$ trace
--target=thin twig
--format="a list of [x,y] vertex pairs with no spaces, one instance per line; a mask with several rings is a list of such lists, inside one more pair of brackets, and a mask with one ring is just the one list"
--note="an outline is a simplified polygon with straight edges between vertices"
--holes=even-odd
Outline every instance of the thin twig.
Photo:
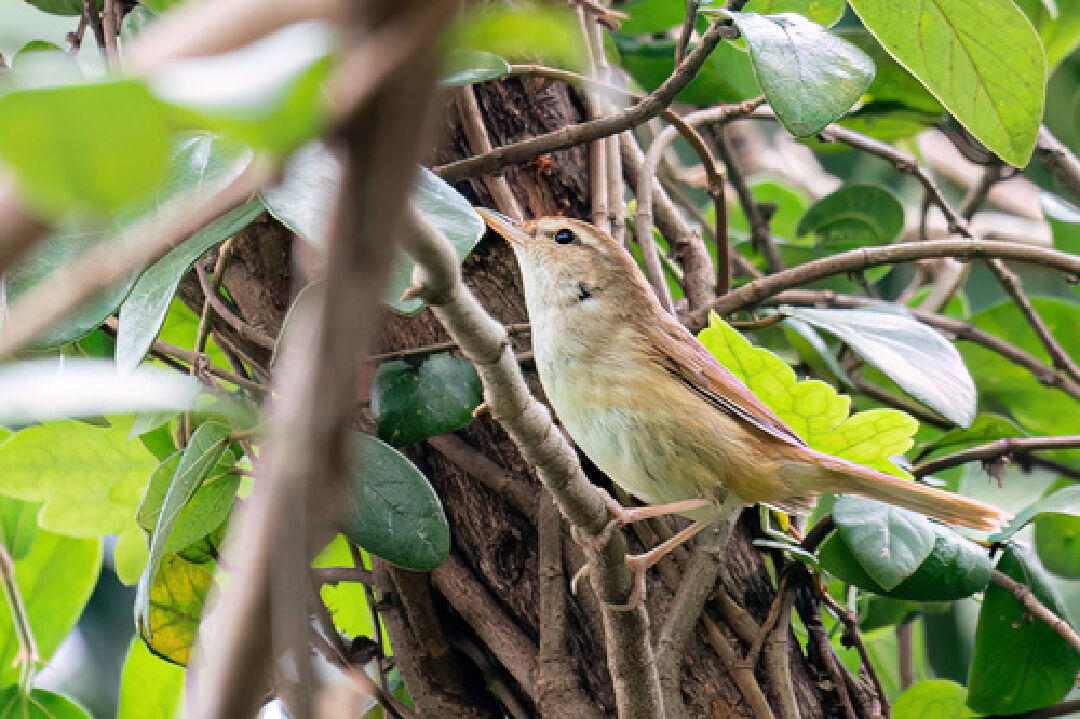
[[848,646],[854,646],[859,654],[861,663],[870,679],[881,703],[883,716],[887,719],[890,713],[888,695],[870,656],[862,637],[857,613],[843,607],[827,592],[822,594],[823,599],[843,622],[845,627],[845,641]]
[[899,677],[901,690],[905,690],[911,687],[915,682],[914,624],[912,619],[908,618],[895,628],[895,634],[897,642],[897,648],[899,671]]
[[[204,301],[198,324],[194,348],[198,352],[205,352],[206,343],[209,336],[211,321],[210,315],[212,307],[209,296],[204,288]],[[216,259],[211,286],[212,294],[216,295],[221,285],[225,267],[231,253],[232,238],[229,238],[221,245]],[[202,284],[203,276],[199,275],[200,284]]]
[[0,586],[5,597],[15,633],[17,648],[13,663],[20,665],[20,686],[24,692],[28,692],[40,658],[31,623],[16,580],[14,562],[5,544],[0,540]]
[[117,0],[103,0],[102,23],[104,45],[106,60],[109,65],[116,65],[119,60],[117,44],[118,34],[118,24],[119,16],[117,12]]
[[1074,153],[1051,133],[1043,124],[1039,129],[1035,157],[1042,165],[1048,169],[1058,182],[1072,194],[1074,201],[1080,202],[1080,161]]
[[1071,716],[1080,711],[1080,699],[1071,699],[1054,705],[1017,714],[1003,715],[996,714],[985,717],[984,719],[1052,719],[1056,717]]
[[969,448],[915,465],[912,469],[912,474],[917,477],[927,476],[968,462],[977,461],[984,462],[1026,454],[1036,450],[1080,448],[1080,435],[1004,438]]
[[778,249],[772,239],[769,218],[762,210],[755,198],[739,166],[729,148],[724,133],[724,127],[720,126],[712,133],[717,153],[726,168],[727,179],[735,189],[737,197],[750,227],[752,247],[764,257],[766,266],[770,272],[776,272],[784,268],[784,264]]
[[[476,99],[475,90],[471,85],[460,87],[454,94],[463,130],[473,154],[483,154],[491,151],[492,147],[484,120]],[[521,208],[504,176],[484,176],[483,181],[495,202],[499,211],[516,220],[524,220]]]
[[104,52],[106,48],[106,39],[101,16],[97,9],[95,0],[83,0],[83,14],[87,19],[89,25],[93,30],[98,49]]
[[260,329],[248,323],[231,310],[218,295],[210,282],[205,270],[200,263],[196,263],[195,268],[205,299],[213,309],[215,313],[237,332],[240,337],[251,342],[264,349],[272,351],[275,347],[275,339]]
[[995,569],[991,571],[990,582],[1004,589],[1014,596],[1032,616],[1042,621],[1070,645],[1073,651],[1080,654],[1080,636],[1070,624],[1041,603],[1029,587],[1021,583],[999,570]]
[[677,35],[677,39],[674,57],[674,62],[676,66],[681,62],[685,56],[697,15],[700,0],[686,0],[686,10],[683,23]]
[[455,182],[464,178],[493,172],[507,166],[534,159],[546,153],[571,147],[627,130],[658,115],[663,108],[667,107],[698,72],[708,56],[722,38],[732,34],[730,24],[719,19],[709,27],[696,47],[662,84],[640,102],[623,111],[604,118],[571,125],[549,133],[498,148],[488,153],[471,157],[434,168],[435,172],[448,182]]

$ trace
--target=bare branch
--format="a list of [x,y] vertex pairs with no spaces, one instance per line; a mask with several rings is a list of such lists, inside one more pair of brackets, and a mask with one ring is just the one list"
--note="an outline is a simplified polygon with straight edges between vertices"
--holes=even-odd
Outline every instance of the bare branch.
[[1029,587],[1019,582],[999,570],[995,569],[991,571],[990,582],[1004,589],[1014,596],[1032,616],[1042,621],[1070,645],[1073,651],[1080,654],[1080,636],[1070,624],[1041,603]]
[[1039,130],[1035,158],[1072,194],[1074,201],[1080,202],[1080,160],[1043,125]]
[[972,461],[987,461],[1027,454],[1033,451],[1049,449],[1063,449],[1080,447],[1080,435],[1066,436],[1006,438],[1000,439],[917,464],[912,470],[912,474],[917,477],[925,476]]

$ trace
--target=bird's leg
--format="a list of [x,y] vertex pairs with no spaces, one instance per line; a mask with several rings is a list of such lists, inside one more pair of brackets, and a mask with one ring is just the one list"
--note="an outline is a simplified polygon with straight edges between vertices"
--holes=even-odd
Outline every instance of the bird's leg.
[[599,553],[610,540],[611,535],[614,530],[633,523],[654,517],[680,513],[710,506],[714,503],[710,500],[702,498],[687,499],[663,504],[629,508],[625,507],[621,504],[607,492],[603,492],[604,500],[612,517],[611,521],[596,535],[590,539],[593,550]]

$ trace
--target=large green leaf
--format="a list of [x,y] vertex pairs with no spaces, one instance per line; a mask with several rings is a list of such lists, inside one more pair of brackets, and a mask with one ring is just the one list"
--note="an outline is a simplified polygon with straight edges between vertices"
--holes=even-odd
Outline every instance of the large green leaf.
[[964,538],[948,527],[932,523],[930,529],[933,535],[933,548],[913,573],[891,589],[887,589],[873,579],[862,564],[862,555],[858,556],[844,537],[836,533],[825,541],[819,551],[820,564],[830,573],[843,581],[887,598],[920,602],[953,600],[969,596],[986,588],[992,564],[985,550]]
[[185,665],[190,657],[203,609],[214,575],[214,564],[193,563],[175,555],[167,555],[163,559],[148,593],[148,604],[136,610],[136,623],[140,633],[150,651],[162,658],[177,664]]
[[[944,110],[940,102],[904,67],[898,63],[881,45],[874,36],[862,28],[844,28],[833,31],[839,36],[863,50],[872,58],[876,68],[875,77],[867,91],[871,104],[878,103],[886,116],[895,116],[906,110],[925,114],[918,124],[924,126],[940,120]],[[843,124],[849,124],[846,118]]]
[[415,571],[429,571],[439,566],[449,553],[449,529],[441,502],[428,481],[411,462],[395,450],[374,437],[360,433],[353,433],[349,441],[349,475],[347,487],[348,501],[342,531],[350,540],[397,566]]
[[[447,183],[424,167],[420,167],[418,180],[412,191],[411,200],[417,208],[432,225],[443,233],[453,246],[459,258],[463,260],[484,234],[485,224],[466,199]],[[424,307],[420,299],[401,300],[402,293],[412,284],[413,261],[405,252],[400,250],[391,271],[388,287],[382,299],[397,313],[414,314]]]
[[885,244],[895,239],[904,228],[904,208],[892,193],[877,186],[848,184],[815,203],[800,220],[797,231],[800,236],[813,232],[824,244],[835,247],[854,247],[873,244]]
[[751,0],[743,7],[743,11],[764,14],[786,13],[793,12],[806,16],[809,20],[826,27],[832,26],[842,17],[846,8],[846,0]]
[[174,122],[186,127],[211,130],[256,147],[278,153],[286,152],[317,136],[325,118],[325,94],[323,85],[332,65],[330,29],[319,23],[297,23],[231,52],[181,60],[165,66],[150,78],[150,89],[169,104]]
[[115,355],[120,374],[131,373],[149,350],[160,331],[181,279],[196,260],[209,249],[229,238],[254,221],[265,209],[261,201],[254,200],[229,211],[193,235],[144,272],[135,283],[120,307]]
[[[978,712],[988,714],[1015,714],[1048,706],[1060,700],[1072,689],[1080,663],[1080,656],[1052,629],[1042,621],[1032,617],[1017,599],[1005,589],[993,584],[985,593],[975,633],[975,650],[968,679],[968,705]],[[1030,588],[1041,603],[1059,617],[1070,621],[1064,604],[1035,557],[1017,545],[1010,545],[1000,558],[996,569]]]
[[1040,39],[1020,10],[1009,0],[925,0],[919,3],[902,0],[849,0],[852,7],[883,47],[906,68],[977,138],[1009,164],[1025,167],[1034,147],[1042,115],[1047,68]]
[[884,409],[850,413],[850,397],[838,394],[832,386],[817,380],[798,381],[792,368],[767,350],[754,348],[748,340],[712,313],[709,326],[697,336],[715,358],[732,372],[773,411],[813,448],[882,471],[903,476],[903,472],[890,459],[907,451],[913,444],[912,438],[918,427],[917,421],[899,410]]
[[[136,607],[140,617],[148,615],[152,588],[156,581],[161,562],[165,558],[169,541],[183,510],[209,473],[218,462],[227,445],[230,429],[227,425],[216,422],[203,422],[195,431],[180,456],[171,482],[162,502],[161,507],[151,539],[149,559],[139,584],[136,600]],[[219,516],[195,538],[200,538],[218,526],[223,516]],[[234,484],[231,489],[234,495],[236,488]]]
[[966,693],[965,688],[955,682],[941,679],[929,679],[918,682],[907,689],[896,700],[891,709],[892,719],[965,719],[976,716],[966,707]]
[[116,366],[109,361],[60,358],[35,360],[0,366],[0,424],[15,425],[57,419],[142,411],[178,410],[193,408],[201,391],[201,385],[193,378],[156,368],[146,367],[125,377],[118,376]]
[[399,360],[383,363],[377,370],[372,385],[371,409],[376,421],[379,437],[394,446],[406,447],[434,435],[454,431],[472,423],[472,412],[483,399],[482,384],[471,363],[466,358],[440,353],[426,358],[417,368]]
[[0,719],[91,719],[90,714],[84,709],[70,699],[60,694],[41,689],[32,689],[28,695],[23,695],[18,685],[0,689]]
[[733,13],[732,17],[747,43],[757,78],[777,117],[791,133],[797,136],[813,135],[848,111],[868,87],[874,76],[874,63],[862,50],[840,38],[829,34],[823,27],[796,13],[784,13],[766,16],[755,13]]
[[1046,52],[1047,64],[1051,71],[1076,48],[1080,40],[1080,0],[1016,0],[1017,5],[1024,11],[1038,32]]
[[[48,662],[81,615],[98,578],[102,557],[102,543],[99,539],[79,540],[44,531],[38,531],[28,552],[15,562],[15,579],[22,597],[42,662]],[[8,604],[0,601],[0,686],[18,681],[19,669],[14,663],[18,648]]]
[[887,590],[891,590],[914,573],[934,549],[935,535],[930,520],[920,514],[862,497],[842,496],[834,503],[833,514],[839,535],[871,578]]
[[168,719],[177,715],[184,683],[184,669],[162,659],[150,652],[140,637],[134,637],[128,649],[121,675],[119,705],[117,719]]
[[976,394],[975,385],[957,349],[936,331],[900,312],[861,310],[837,310],[802,308],[785,308],[785,313],[807,322],[834,335],[845,342],[864,360],[879,369],[905,391],[964,428],[972,423],[976,412]]
[[19,88],[0,96],[0,152],[6,166],[15,172],[20,186],[35,207],[53,216],[66,212],[112,213],[132,204],[154,189],[164,174],[169,148],[168,127],[164,108],[153,98],[142,83],[132,80],[116,80],[105,82],[46,87]]
[[0,494],[43,504],[38,520],[43,529],[79,537],[96,538],[108,533],[122,533],[128,526],[136,529],[135,512],[148,478],[157,464],[156,458],[137,440],[128,440],[131,419],[120,416],[111,418],[111,427],[101,428],[73,420],[51,421],[22,430],[0,447]]

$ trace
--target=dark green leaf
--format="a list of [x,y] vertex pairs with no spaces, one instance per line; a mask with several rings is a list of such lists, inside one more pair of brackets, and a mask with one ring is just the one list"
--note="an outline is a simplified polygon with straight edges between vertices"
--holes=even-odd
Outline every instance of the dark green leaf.
[[[706,60],[702,68],[677,97],[678,101],[694,104],[705,105],[721,102],[736,102],[760,95],[761,91],[754,73],[749,54],[731,43],[720,43]],[[669,77],[674,68],[675,41],[669,38],[629,38],[622,35],[615,35],[615,43],[620,52],[623,68],[648,91],[653,90]]]
[[440,84],[448,87],[461,86],[501,78],[509,72],[509,68],[506,62],[499,56],[489,52],[477,51],[457,51],[449,54],[444,62]]
[[869,499],[845,495],[837,500],[833,509],[833,516],[837,526],[837,533],[870,577],[886,590],[891,590],[914,573],[934,549],[935,533],[930,520],[916,513]]
[[892,0],[850,0],[850,4],[869,30],[898,62],[909,70],[976,138],[1010,164],[1025,167],[1033,149],[1042,115],[1046,76],[1045,60],[1040,40],[1021,11],[1011,2],[970,2],[966,0],[933,0],[927,3],[905,3]]
[[939,679],[931,679],[918,682],[907,689],[896,700],[891,711],[892,719],[964,719],[975,716],[965,705],[966,693],[965,688],[955,682]]
[[334,154],[321,142],[313,142],[299,148],[291,154],[284,168],[281,183],[276,187],[261,191],[261,196],[269,212],[287,227],[304,239],[319,248],[325,248],[328,225],[341,176],[341,166]]
[[951,529],[935,523],[930,523],[933,536],[933,548],[915,572],[888,591],[872,578],[860,563],[864,557],[856,558],[851,546],[842,536],[834,535],[827,540],[818,552],[822,566],[835,576],[846,582],[884,597],[922,602],[952,600],[966,597],[985,588],[988,581],[991,564],[986,552]]
[[70,699],[62,695],[41,689],[32,689],[28,696],[24,696],[17,685],[0,689],[0,719],[92,719],[88,712]]
[[[484,222],[472,208],[471,204],[452,187],[426,168],[420,167],[418,181],[413,190],[411,200],[430,223],[444,234],[454,247],[459,258],[463,260],[484,234],[485,228]],[[412,284],[413,261],[404,251],[400,251],[391,271],[389,285],[382,299],[395,311],[404,314],[414,314],[424,307],[420,299],[401,300],[402,293]]]
[[[1015,714],[1048,706],[1060,700],[1072,689],[1080,663],[1080,656],[1053,630],[1043,622],[1032,617],[1018,600],[1006,590],[992,584],[985,593],[975,633],[975,649],[968,680],[968,705],[978,712],[988,714]],[[1000,558],[996,569],[1030,588],[1041,603],[1059,617],[1070,621],[1065,606],[1036,558],[1030,552],[1011,544]]]
[[743,7],[743,11],[764,14],[786,13],[790,12],[799,13],[814,22],[826,27],[832,26],[842,17],[846,8],[846,0],[751,0]]
[[[42,662],[47,663],[67,635],[71,632],[84,609],[99,575],[102,556],[102,540],[78,540],[40,530],[36,534],[28,552],[15,562],[15,579],[22,597]],[[0,656],[0,686],[17,682],[20,668],[15,664],[18,647],[7,602],[0,602]]]
[[865,594],[860,597],[859,607],[860,611],[860,628],[865,632],[883,627],[899,625],[908,617],[919,610],[923,603],[914,601],[897,599],[869,594]]
[[976,392],[974,383],[956,347],[931,328],[900,312],[861,310],[833,310],[802,308],[784,308],[784,312],[830,333],[847,343],[862,359],[879,369],[905,391],[961,426],[971,425],[976,413]]
[[1033,519],[1045,515],[1066,515],[1074,517],[1080,517],[1080,486],[1073,485],[1052,493],[1029,505],[1016,514],[1012,522],[999,533],[990,538],[994,541],[1005,541],[1022,528]]
[[1058,514],[1040,517],[1035,523],[1035,543],[1038,556],[1046,568],[1057,575],[1074,579],[1080,577],[1080,517]]
[[185,665],[189,659],[204,606],[213,578],[214,566],[189,562],[175,555],[167,555],[161,562],[154,582],[149,589],[147,606],[136,611],[136,620],[139,631],[151,652],[173,663]]
[[125,377],[119,376],[113,362],[85,359],[41,359],[0,366],[0,423],[19,424],[71,417],[83,417],[126,412],[188,409],[194,407],[201,390],[200,384],[194,378],[151,367],[142,368]]
[[118,80],[99,83],[17,89],[0,96],[0,153],[34,206],[52,216],[67,212],[114,213],[151,193],[163,177],[169,149],[168,127],[164,110],[142,83],[132,80]]
[[[185,508],[195,492],[220,458],[227,444],[230,426],[216,422],[203,422],[195,431],[180,456],[173,476],[163,500],[152,535],[148,564],[140,580],[136,600],[136,614],[144,624],[144,634],[152,640],[152,625],[146,622],[150,607],[152,588],[155,584],[160,566],[168,551],[172,534],[181,516],[181,510]],[[219,515],[216,521],[208,525],[196,539],[213,530],[222,519]]]
[[139,637],[134,637],[125,658],[120,684],[119,706],[117,719],[162,719],[176,716],[184,684],[184,669],[166,661],[151,653]]
[[785,127],[797,137],[813,135],[848,111],[868,87],[874,76],[874,66],[871,58],[855,46],[827,32],[819,25],[794,12],[765,16],[754,13],[733,13],[732,17],[747,43],[757,78],[770,104]]
[[402,361],[387,362],[379,366],[373,381],[371,406],[377,425],[379,437],[394,446],[405,447],[437,434],[441,434],[463,428],[472,422],[472,412],[484,398],[479,376],[467,358],[451,356],[448,352],[427,357],[417,368]]
[[946,432],[933,441],[922,446],[918,455],[919,460],[931,455],[947,450],[954,452],[998,439],[1005,438],[1021,437],[1027,434],[1010,419],[1003,416],[987,413],[980,413],[967,429],[957,428]]
[[21,501],[0,495],[0,541],[15,561],[23,559],[29,552],[37,532],[36,515],[40,508],[40,504]]
[[342,532],[356,544],[398,566],[415,571],[429,571],[439,566],[449,553],[449,529],[440,500],[427,480],[412,463],[395,450],[374,437],[354,432],[350,440],[348,502]]
[[130,293],[120,306],[116,353],[116,360],[120,373],[129,373],[140,363],[159,333],[181,278],[196,260],[209,249],[229,238],[254,221],[265,209],[261,201],[254,200],[231,210],[206,226],[145,271],[136,282]]
[[814,232],[824,244],[839,247],[852,247],[873,244],[886,244],[899,236],[904,224],[904,209],[898,200],[887,190],[871,185],[846,185],[815,203],[800,220],[797,231],[799,236]]

